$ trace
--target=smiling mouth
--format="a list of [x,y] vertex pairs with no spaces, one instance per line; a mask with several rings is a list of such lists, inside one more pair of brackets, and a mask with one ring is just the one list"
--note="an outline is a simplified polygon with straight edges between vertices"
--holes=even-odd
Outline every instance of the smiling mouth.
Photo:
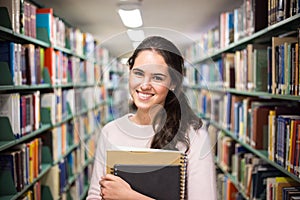
[[152,97],[153,95],[154,97],[154,94],[141,92],[137,90],[136,92],[137,92],[139,98],[145,100],[146,100]]

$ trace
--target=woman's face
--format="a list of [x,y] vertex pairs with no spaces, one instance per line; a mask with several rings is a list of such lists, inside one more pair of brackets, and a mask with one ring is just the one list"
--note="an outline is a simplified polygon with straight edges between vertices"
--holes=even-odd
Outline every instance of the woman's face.
[[133,66],[130,72],[129,85],[130,92],[132,97],[135,104],[139,110],[148,110],[157,104],[164,105],[166,97],[171,86],[171,78],[168,71],[168,67],[161,55],[154,51],[145,50],[140,52],[136,58]]

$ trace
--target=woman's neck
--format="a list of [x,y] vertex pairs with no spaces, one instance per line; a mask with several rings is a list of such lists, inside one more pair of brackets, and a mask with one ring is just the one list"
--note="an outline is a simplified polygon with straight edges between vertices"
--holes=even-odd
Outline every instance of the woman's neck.
[[154,118],[158,112],[162,109],[163,109],[163,106],[159,104],[158,104],[147,110],[141,109],[137,109],[137,112],[133,115],[131,120],[140,125],[151,125],[153,121]]
[[152,120],[148,112],[143,112],[138,110],[132,117],[131,120],[137,124],[142,125],[150,125],[152,122]]

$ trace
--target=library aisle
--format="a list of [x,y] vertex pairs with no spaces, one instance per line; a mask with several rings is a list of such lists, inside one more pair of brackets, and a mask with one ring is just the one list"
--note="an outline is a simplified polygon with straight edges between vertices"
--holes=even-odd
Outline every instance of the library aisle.
[[[85,27],[82,23],[72,25],[64,19],[75,16],[58,16],[54,7],[41,5],[48,1],[14,0],[0,0],[0,169],[0,199],[56,199],[86,199],[93,168],[96,142],[102,127],[110,121],[128,112],[129,99],[123,77],[127,76],[128,70],[120,56],[113,53],[97,39],[96,33],[84,31]],[[184,90],[194,110],[202,120],[210,136],[217,176],[217,196],[219,200],[278,200],[300,199],[300,33],[300,0],[237,0],[234,5],[228,5],[221,13],[216,13],[208,29],[202,30],[197,27],[192,27],[199,31],[197,38],[192,44],[182,47],[185,60]],[[140,26],[136,30],[143,30]]]

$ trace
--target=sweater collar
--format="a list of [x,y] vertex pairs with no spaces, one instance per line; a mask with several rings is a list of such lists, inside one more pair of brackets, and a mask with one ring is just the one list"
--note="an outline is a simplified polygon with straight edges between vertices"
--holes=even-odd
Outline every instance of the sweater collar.
[[154,135],[154,131],[152,125],[139,125],[134,122],[130,120],[130,117],[134,115],[131,113],[128,114],[116,120],[116,124],[118,127],[120,129],[126,134],[130,136],[143,139],[152,137]]

